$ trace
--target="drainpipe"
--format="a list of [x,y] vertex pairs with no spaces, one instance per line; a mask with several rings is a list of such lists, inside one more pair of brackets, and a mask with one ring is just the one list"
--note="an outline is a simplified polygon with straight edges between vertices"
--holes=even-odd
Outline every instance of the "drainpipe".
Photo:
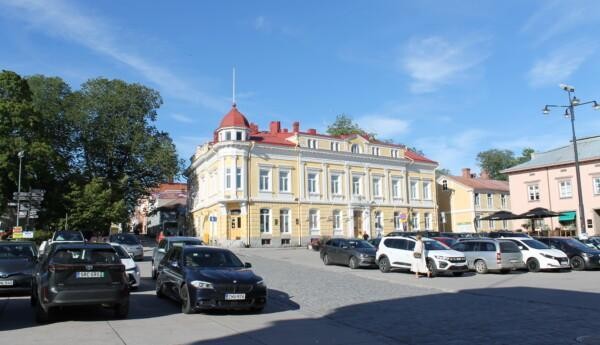
[[406,167],[405,186],[407,202],[408,206],[407,208],[408,212],[407,217],[407,230],[413,230],[412,227],[411,220],[412,222],[412,208],[410,192],[409,170],[408,167],[414,164],[414,160],[409,157],[405,156],[409,161],[409,163]]
[[297,211],[298,227],[298,231],[299,245],[302,246],[302,225],[301,210],[300,189],[301,183],[300,179],[301,175],[300,168],[301,163],[300,160],[301,156],[300,155],[299,143],[297,139],[296,147],[295,147],[297,154],[297,177],[298,175],[297,184],[298,188],[297,207]]
[[250,247],[250,213],[251,215],[250,208],[250,188],[249,184],[251,176],[250,175],[250,158],[252,149],[254,148],[255,142],[251,141],[247,157],[245,157],[246,161],[246,167],[245,178],[246,176],[245,187],[246,196],[247,218],[246,222],[247,224],[247,246]]

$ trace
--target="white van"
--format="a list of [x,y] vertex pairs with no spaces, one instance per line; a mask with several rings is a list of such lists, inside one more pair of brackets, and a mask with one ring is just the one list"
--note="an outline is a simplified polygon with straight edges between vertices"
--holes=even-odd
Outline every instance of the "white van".
[[569,260],[566,254],[560,250],[556,249],[551,249],[543,243],[532,238],[515,237],[509,238],[503,238],[514,242],[518,246],[522,253],[525,264],[527,268],[530,272],[538,272],[541,270],[551,270],[570,269],[570,265]]
[[[393,269],[400,269],[409,270],[414,259],[413,254],[416,241],[413,237],[392,236],[383,238],[380,243],[376,255],[376,261],[381,271],[386,273]],[[451,249],[437,241],[425,238],[423,239],[427,261],[427,266],[433,276],[440,273],[449,272],[458,277],[468,270],[466,259],[463,253]]]

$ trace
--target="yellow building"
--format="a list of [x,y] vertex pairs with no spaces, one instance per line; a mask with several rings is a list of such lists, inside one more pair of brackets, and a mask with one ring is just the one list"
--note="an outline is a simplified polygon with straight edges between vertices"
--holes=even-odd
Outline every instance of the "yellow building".
[[478,178],[472,174],[470,169],[466,168],[462,170],[462,176],[452,176],[442,175],[437,178],[437,196],[441,221],[440,229],[450,232],[487,232],[497,230],[512,230],[512,221],[508,220],[485,221],[480,219],[498,211],[510,211],[510,198],[508,182],[489,179],[485,172]]
[[198,147],[187,170],[189,201],[189,208],[195,233],[208,243],[225,246],[236,245],[267,246],[307,245],[311,238],[330,237],[355,237],[367,234],[372,237],[395,230],[432,230],[437,228],[435,173],[436,163],[401,146],[371,140],[361,135],[334,137],[320,134],[315,130],[300,131],[300,124],[296,121],[291,130],[283,129],[278,121],[271,122],[268,131],[259,131],[258,126],[249,123],[234,105],[215,132],[213,140]]

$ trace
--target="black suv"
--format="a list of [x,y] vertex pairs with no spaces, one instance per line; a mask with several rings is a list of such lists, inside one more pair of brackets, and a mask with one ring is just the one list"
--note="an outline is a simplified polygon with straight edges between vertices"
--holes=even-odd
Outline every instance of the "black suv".
[[2,241],[0,244],[0,294],[5,293],[14,293],[19,294],[24,293],[29,294],[31,290],[31,284],[33,273],[37,260],[37,250],[33,242],[25,241]]
[[566,237],[538,237],[537,240],[547,245],[552,249],[557,249],[563,251],[569,258],[572,270],[576,270],[593,269],[600,268],[600,251],[589,247],[575,239]]
[[42,258],[36,269],[31,298],[31,302],[36,308],[36,321],[43,322],[51,321],[55,307],[87,305],[111,305],[114,309],[116,317],[123,318],[127,317],[129,308],[129,287],[127,278],[125,274],[125,268],[117,254],[110,244],[87,244],[65,243],[53,246],[52,251]]

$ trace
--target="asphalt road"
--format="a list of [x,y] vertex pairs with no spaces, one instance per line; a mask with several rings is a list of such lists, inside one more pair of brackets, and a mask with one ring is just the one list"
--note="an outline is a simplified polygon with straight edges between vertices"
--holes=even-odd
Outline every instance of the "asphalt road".
[[224,312],[189,315],[182,314],[176,302],[156,298],[148,260],[140,263],[144,279],[140,289],[132,293],[130,315],[125,321],[112,318],[112,312],[101,308],[76,308],[64,310],[55,323],[40,326],[35,324],[32,310],[27,297],[0,297],[0,344],[22,344],[319,344],[581,344],[584,340],[591,344],[600,337],[600,272],[536,273],[522,273],[478,275],[470,274],[464,277],[448,277],[415,279],[412,274],[399,272],[384,274],[376,270],[361,269],[355,271],[339,266],[323,266],[318,257],[318,253],[304,249],[237,249],[238,255],[252,263],[256,272],[264,277],[270,289],[269,304],[262,314]]

